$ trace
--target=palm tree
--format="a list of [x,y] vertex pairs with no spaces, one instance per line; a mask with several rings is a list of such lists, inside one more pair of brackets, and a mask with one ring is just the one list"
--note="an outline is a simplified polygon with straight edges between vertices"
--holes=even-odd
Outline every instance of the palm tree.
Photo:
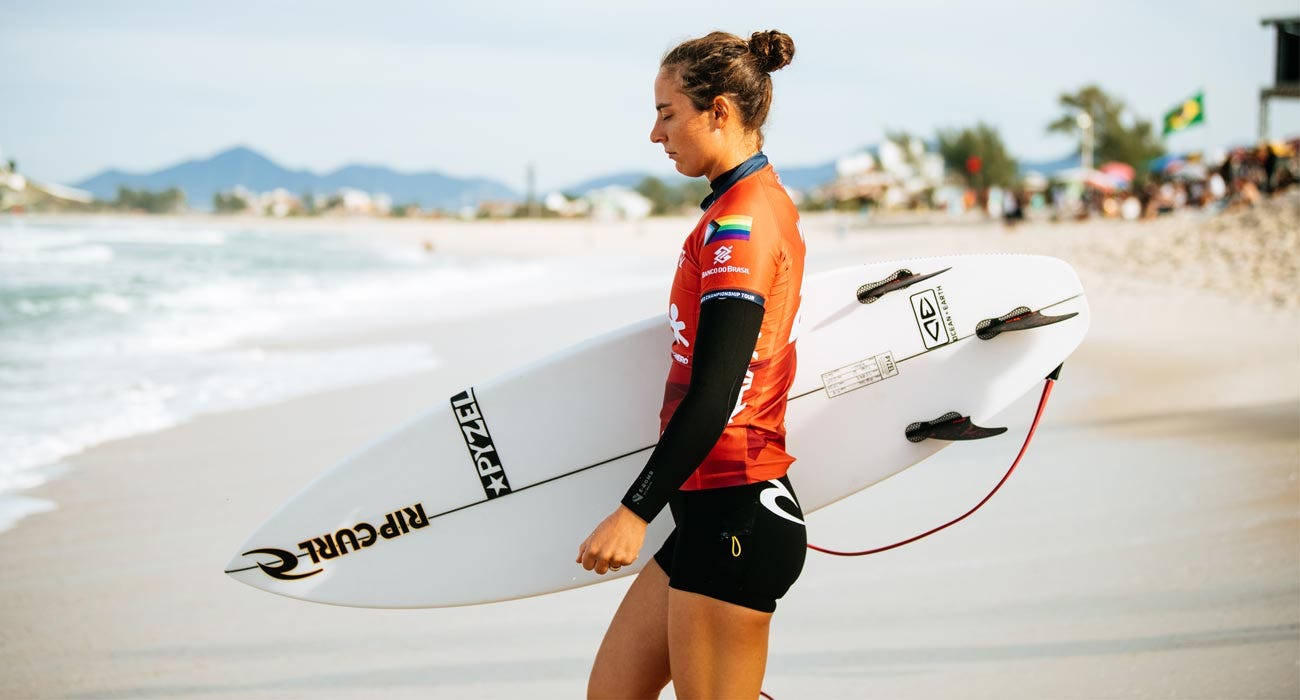
[[1072,94],[1066,93],[1059,96],[1058,101],[1065,113],[1046,127],[1048,132],[1079,134],[1082,148],[1085,135],[1081,129],[1079,115],[1088,114],[1095,150],[1095,163],[1115,161],[1128,163],[1143,177],[1151,160],[1165,153],[1164,147],[1158,138],[1151,122],[1132,113],[1122,101],[1108,94],[1095,84],[1089,84]]

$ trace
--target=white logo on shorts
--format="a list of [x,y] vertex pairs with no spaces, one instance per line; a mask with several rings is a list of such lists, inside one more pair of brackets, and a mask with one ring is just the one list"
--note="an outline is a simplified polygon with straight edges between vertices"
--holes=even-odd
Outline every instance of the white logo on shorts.
[[720,265],[730,260],[732,256],[732,246],[721,246],[715,253],[714,265]]
[[778,478],[768,481],[774,487],[763,490],[759,495],[760,503],[775,515],[800,525],[805,524],[802,520],[792,515],[777,505],[777,499],[784,497],[799,507],[793,495],[785,485]]

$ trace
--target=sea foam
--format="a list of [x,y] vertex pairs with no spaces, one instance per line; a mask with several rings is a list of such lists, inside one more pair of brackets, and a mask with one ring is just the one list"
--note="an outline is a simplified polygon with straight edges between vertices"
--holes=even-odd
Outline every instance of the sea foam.
[[640,275],[645,263],[594,259],[533,261],[451,257],[411,251],[415,248],[342,235],[203,229],[148,223],[35,224],[11,219],[0,223],[0,398],[0,529],[53,505],[19,493],[49,479],[63,459],[102,442],[170,427],[200,414],[246,408],[298,396],[431,369],[439,362],[428,346],[412,343],[328,344],[329,350],[267,348],[311,346],[292,341],[330,336],[346,338],[370,329],[472,315],[520,305],[549,302],[644,284],[662,284],[662,275]]

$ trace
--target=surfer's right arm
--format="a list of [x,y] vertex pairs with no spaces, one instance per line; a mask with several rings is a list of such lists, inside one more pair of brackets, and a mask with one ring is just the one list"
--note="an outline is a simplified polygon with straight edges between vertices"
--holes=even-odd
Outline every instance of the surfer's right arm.
[[649,460],[615,511],[597,526],[580,546],[577,561],[585,568],[602,574],[633,562],[639,555],[646,527],[710,452],[724,431],[739,396],[759,334],[764,314],[763,307],[753,302],[734,298],[716,298],[701,303],[691,377],[686,394],[675,410]]
[[735,408],[756,345],[764,315],[764,306],[745,299],[720,297],[701,302],[689,385],[685,395],[675,410],[645,466],[622,500],[622,505],[648,523],[657,515],[713,448],[722,434]]

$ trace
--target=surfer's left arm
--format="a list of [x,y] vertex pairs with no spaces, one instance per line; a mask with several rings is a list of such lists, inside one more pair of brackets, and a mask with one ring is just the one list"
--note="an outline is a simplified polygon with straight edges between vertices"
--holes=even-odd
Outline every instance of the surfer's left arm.
[[614,513],[605,519],[581,545],[577,561],[587,569],[603,574],[608,567],[619,567],[635,560],[639,554],[646,527],[710,452],[722,434],[736,405],[756,345],[764,314],[762,305],[736,298],[716,298],[701,303],[690,382],[685,395],[674,412],[649,459]]

